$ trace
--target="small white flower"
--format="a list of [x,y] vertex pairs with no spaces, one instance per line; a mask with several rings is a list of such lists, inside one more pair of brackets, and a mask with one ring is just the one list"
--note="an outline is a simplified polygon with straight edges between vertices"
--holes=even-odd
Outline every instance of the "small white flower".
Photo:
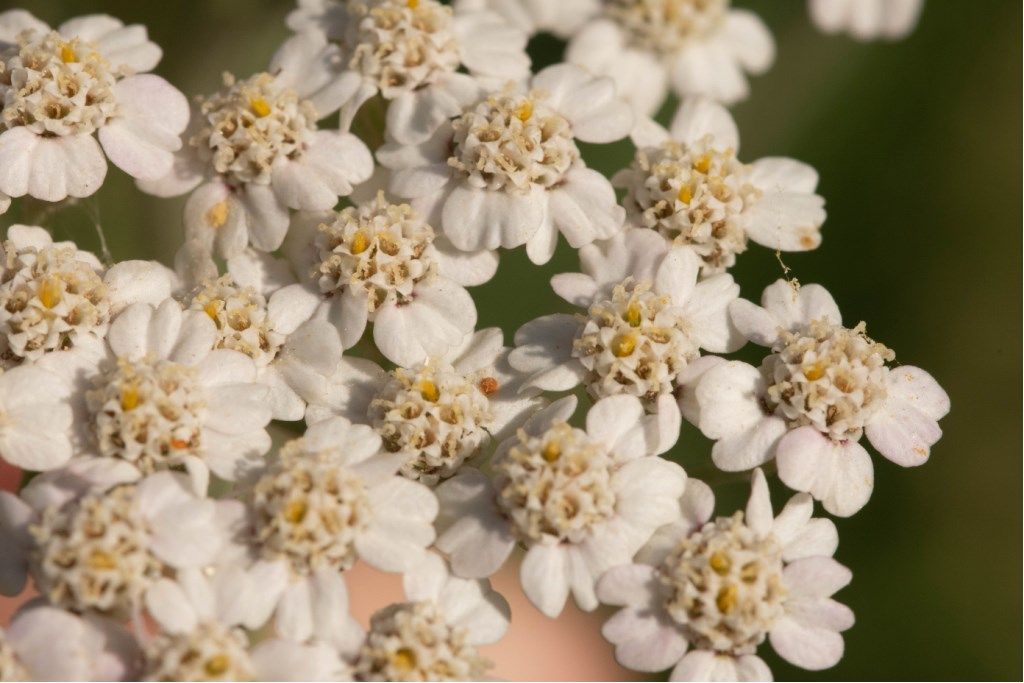
[[585,430],[572,427],[566,422],[576,407],[576,397],[568,396],[533,415],[515,437],[500,445],[491,465],[491,477],[468,467],[435,489],[441,502],[436,547],[449,556],[455,574],[472,579],[491,575],[503,564],[518,541],[526,546],[527,552],[519,571],[524,593],[543,613],[553,618],[561,612],[571,590],[578,607],[590,611],[598,606],[593,584],[608,568],[628,562],[657,528],[675,520],[685,479],[681,466],[655,456],[668,450],[678,438],[679,416],[670,397],[662,397],[657,415],[645,416],[641,401],[629,395],[600,399],[587,413]]
[[57,374],[31,366],[15,367],[0,374],[0,459],[22,469],[37,471],[52,469],[65,464],[73,454],[71,435],[74,415],[70,403],[72,390],[70,384]]
[[508,348],[502,345],[502,332],[497,328],[489,328],[475,333],[442,357],[435,357],[409,368],[398,368],[387,372],[371,361],[355,358],[342,358],[331,381],[331,389],[322,405],[310,405],[306,421],[313,423],[337,414],[357,423],[369,424],[381,438],[385,451],[404,454],[401,475],[432,486],[456,473],[468,460],[476,458],[492,440],[500,442],[514,430],[539,403],[530,393],[520,394],[521,381],[507,364]]
[[621,95],[641,114],[653,115],[663,103],[670,89],[680,97],[702,95],[729,105],[748,96],[747,74],[761,74],[771,66],[775,55],[774,42],[766,26],[756,15],[746,10],[732,9],[728,0],[605,0],[602,14],[581,28],[569,42],[565,60],[583,66],[593,73],[610,76],[615,82]]
[[809,0],[808,5],[812,20],[818,28],[829,34],[846,33],[858,40],[870,40],[878,38],[889,40],[897,40],[905,37],[915,29],[924,5],[924,0]]
[[253,569],[263,576],[261,597],[276,613],[276,631],[283,637],[302,643],[313,637],[330,643],[343,652],[352,652],[361,641],[362,631],[348,613],[347,593],[342,573],[360,559],[383,571],[405,572],[423,560],[426,547],[435,539],[432,523],[439,507],[433,493],[425,486],[396,475],[403,459],[401,455],[382,453],[380,439],[370,428],[336,417],[313,424],[302,438],[287,443],[252,486],[249,496],[252,549],[256,562]]
[[443,559],[431,552],[411,571],[404,576],[403,583],[408,602],[389,606],[378,611],[371,617],[370,628],[360,649],[353,659],[354,678],[364,681],[482,680],[491,663],[478,654],[476,646],[494,643],[503,636],[509,626],[510,612],[507,602],[484,580],[468,580],[451,576]]
[[601,174],[586,167],[576,142],[608,143],[626,136],[634,124],[629,106],[617,96],[611,79],[593,77],[576,65],[562,64],[546,68],[534,76],[528,86],[509,84],[503,89],[493,90],[451,115],[455,119],[442,121],[428,139],[418,145],[386,144],[378,152],[378,161],[393,171],[389,189],[396,195],[408,199],[462,251],[525,246],[533,263],[544,264],[553,256],[559,230],[574,249],[620,232],[625,212],[617,205],[613,188]]
[[472,7],[446,7],[437,0],[313,0],[299,3],[299,8],[289,16],[289,26],[300,31],[315,30],[340,43],[347,76],[355,76],[361,84],[342,107],[341,122],[343,130],[365,102],[379,93],[388,102],[387,131],[391,138],[405,144],[420,144],[446,119],[457,114],[477,96],[481,82],[493,85],[509,80],[522,81],[530,75],[530,61],[525,51],[527,36],[497,14]]
[[37,361],[51,352],[72,350],[79,346],[95,346],[105,338],[111,319],[130,303],[157,303],[168,297],[176,283],[174,274],[157,262],[127,261],[105,268],[92,253],[80,250],[71,242],[54,242],[47,231],[37,226],[11,225],[0,250],[0,367],[9,368],[26,362]]
[[771,680],[771,672],[755,651],[767,637],[783,660],[815,672],[835,665],[843,655],[842,632],[854,624],[852,611],[832,599],[831,595],[849,583],[851,572],[831,558],[839,542],[836,528],[829,519],[812,519],[813,503],[807,493],[793,496],[779,515],[774,518],[767,485],[761,470],[756,470],[746,511],[709,521],[714,507],[714,496],[704,483],[690,479],[680,503],[683,520],[660,530],[653,541],[639,553],[637,563],[611,568],[598,583],[598,597],[604,603],[624,608],[604,624],[602,634],[615,645],[618,663],[635,670],[654,672],[674,667],[669,680]]
[[530,37],[536,33],[547,32],[562,38],[567,38],[577,31],[580,27],[599,12],[601,8],[601,0],[561,0],[554,2],[547,0],[455,0],[454,5],[457,11],[467,9],[488,9],[501,15]]
[[613,176],[613,184],[626,190],[624,202],[628,225],[655,230],[670,240],[691,246],[704,260],[703,274],[721,272],[735,264],[736,255],[746,250],[748,239],[769,248],[787,251],[804,251],[816,248],[821,242],[820,229],[826,217],[823,198],[814,193],[819,179],[814,168],[789,158],[767,157],[746,165],[738,160],[739,137],[735,123],[725,107],[700,98],[686,99],[676,114],[669,132],[648,120],[632,134],[638,149],[632,165]]
[[102,459],[75,459],[65,469],[48,471],[32,481],[18,498],[5,492],[2,497],[5,522],[0,528],[5,549],[3,565],[4,584],[0,587],[9,594],[20,589],[29,573],[38,591],[52,604],[76,611],[94,610],[123,617],[130,614],[157,580],[177,570],[211,564],[226,545],[244,510],[237,501],[214,501],[197,497],[185,475],[162,471],[142,479],[135,467]]
[[344,349],[353,347],[362,337],[369,322],[373,324],[373,341],[388,360],[409,367],[461,344],[472,331],[476,322],[476,306],[464,286],[480,284],[494,275],[498,258],[487,250],[472,254],[453,252],[412,207],[388,202],[381,193],[370,203],[324,214],[301,214],[296,217],[285,246],[295,275],[290,275],[280,262],[248,252],[229,261],[229,269],[236,280],[266,291],[298,278],[299,282],[274,293],[297,315],[326,320],[337,328]]
[[270,438],[265,428],[271,418],[267,387],[257,383],[257,369],[251,358],[238,351],[215,347],[219,335],[213,321],[204,311],[184,311],[177,301],[168,298],[158,306],[133,303],[111,323],[107,347],[95,348],[92,356],[81,353],[71,358],[59,352],[48,356],[42,364],[75,384],[77,438],[81,448],[99,456],[130,462],[145,473],[183,465],[193,478],[197,491],[205,491],[210,471],[229,481],[240,479],[262,464],[262,456],[270,449]]
[[730,308],[734,324],[749,339],[772,350],[758,369],[739,360],[708,365],[693,392],[682,397],[681,408],[708,438],[716,440],[711,454],[716,465],[726,471],[748,470],[776,457],[780,479],[794,490],[810,492],[831,514],[850,516],[866,504],[874,484],[871,458],[859,441],[862,433],[884,457],[904,467],[922,465],[942,433],[937,421],[949,411],[949,397],[927,372],[912,366],[889,367],[894,352],[867,337],[863,322],[852,329],[843,326],[841,315],[831,295],[820,285],[795,286],[781,279],[764,290],[761,306],[739,299]]
[[126,680],[131,678],[138,653],[134,641],[124,629],[113,621],[92,615],[78,616],[63,610],[40,604],[30,604],[16,614],[6,631],[0,630],[0,680],[8,681],[19,680],[51,681],[62,680],[95,681]]
[[160,48],[148,40],[145,26],[126,25],[111,16],[96,14],[68,20],[55,31],[22,9],[0,13],[0,192],[14,198],[27,194],[49,202],[92,195],[101,185],[107,170],[106,157],[134,178],[150,180],[164,176],[172,167],[173,153],[181,147],[180,136],[188,122],[188,102],[182,94],[160,77],[145,73],[155,67],[161,56]]
[[739,287],[728,273],[698,281],[702,260],[688,247],[675,247],[648,230],[629,230],[614,238],[579,250],[583,273],[557,274],[551,281],[560,297],[585,310],[585,314],[554,314],[540,317],[522,326],[515,334],[516,347],[509,359],[512,366],[526,375],[525,385],[548,391],[567,391],[582,383],[594,398],[626,393],[641,398],[650,410],[661,396],[670,394],[689,379],[689,366],[698,359],[702,350],[721,352],[736,350],[744,342],[729,320],[728,305],[739,296]]
[[176,196],[193,190],[185,207],[186,237],[227,259],[236,255],[249,244],[263,252],[278,249],[289,227],[289,210],[322,211],[332,208],[340,197],[350,194],[352,186],[371,177],[373,158],[363,142],[348,132],[317,130],[317,121],[333,113],[358,84],[358,80],[339,72],[337,47],[328,45],[323,37],[313,32],[293,37],[278,49],[268,70],[241,81],[227,74],[223,90],[200,100],[193,113],[187,140],[172,171],[156,181],[139,183],[143,190],[161,196]]
[[285,680],[304,681],[344,680],[348,669],[335,650],[325,643],[302,644],[275,638],[262,639],[257,645],[250,645],[245,629],[259,629],[269,616],[260,593],[267,588],[258,581],[261,577],[232,566],[211,571],[209,578],[201,571],[190,569],[181,571],[175,581],[160,579],[145,596],[146,608],[160,629],[155,635],[143,634],[145,667],[144,680],[173,680],[188,681],[221,680]]

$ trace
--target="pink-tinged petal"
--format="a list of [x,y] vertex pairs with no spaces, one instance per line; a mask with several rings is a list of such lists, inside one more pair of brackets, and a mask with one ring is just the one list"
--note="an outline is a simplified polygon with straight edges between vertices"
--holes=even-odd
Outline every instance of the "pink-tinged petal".
[[762,465],[770,460],[775,454],[781,439],[787,432],[785,421],[777,417],[764,417],[746,431],[724,437],[718,440],[712,448],[712,460],[718,468],[724,471],[743,471]]
[[656,672],[665,670],[678,663],[685,653],[688,645],[679,628],[667,618],[650,609],[627,608],[619,611],[602,626],[602,634],[607,640],[615,645],[615,657],[619,664],[632,670],[646,672]]
[[779,477],[789,488],[810,493],[816,499],[822,501],[824,508],[834,515],[845,517],[853,514],[866,504],[873,488],[873,466],[869,455],[863,447],[852,441],[837,443],[817,432],[813,427],[805,426],[789,432],[779,442],[776,455]]
[[714,149],[739,151],[739,133],[735,121],[725,107],[707,98],[696,96],[686,98],[674,116],[670,129],[671,139],[689,145],[693,145],[709,135],[713,138],[712,145]]
[[182,147],[181,135],[188,123],[190,114],[188,101],[183,94],[160,77],[149,74],[141,74],[123,79],[114,86],[114,94],[118,103],[119,115],[99,130],[99,139],[107,155],[113,163],[134,178],[156,181],[171,173],[175,159],[174,153]]
[[739,680],[737,669],[737,659],[730,655],[718,655],[711,651],[701,650],[693,650],[688,652],[670,674],[669,681],[734,681]]
[[806,598],[813,599],[828,598],[849,584],[852,579],[852,571],[830,557],[817,556],[797,560],[787,565],[783,572],[783,580],[788,590],[791,599]]
[[784,618],[777,621],[768,635],[773,648],[784,659],[792,664],[811,671],[824,670],[837,664],[842,657],[844,650],[843,637],[834,631],[822,628],[806,627],[789,618]]
[[512,248],[525,244],[536,232],[543,222],[545,213],[545,190],[536,189],[525,195],[479,189],[460,184],[451,192],[442,210],[442,226],[446,235],[455,247],[464,251],[477,251],[481,249]]
[[548,544],[540,543],[532,547],[526,554],[520,567],[520,579],[524,592],[537,609],[549,617],[556,618],[561,612],[569,595],[568,566],[568,559],[565,549],[556,543]]
[[950,406],[949,396],[927,372],[912,366],[904,366],[890,370],[888,382],[888,394],[883,405],[866,426],[865,432],[872,445],[884,456],[895,463],[904,467],[917,466],[927,461],[930,453],[930,447],[938,441],[943,432],[936,421],[948,413]]
[[454,574],[466,578],[485,578],[498,570],[508,557],[515,545],[515,539],[506,521],[497,510],[494,503],[494,490],[486,476],[473,468],[464,468],[455,476],[439,485],[435,492],[440,504],[440,509],[435,523],[438,533],[436,547],[448,556]]
[[654,567],[640,564],[628,564],[611,568],[602,575],[597,584],[597,594],[601,602],[608,605],[631,607],[643,607],[653,604],[659,593],[660,584]]
[[787,600],[785,605],[786,613],[795,621],[804,626],[820,628],[841,632],[850,629],[855,623],[855,616],[850,608],[830,598],[793,598]]

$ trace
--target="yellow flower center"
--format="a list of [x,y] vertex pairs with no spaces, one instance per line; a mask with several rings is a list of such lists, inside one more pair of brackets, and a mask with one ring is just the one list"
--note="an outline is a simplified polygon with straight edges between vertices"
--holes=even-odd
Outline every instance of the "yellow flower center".
[[263,118],[267,116],[271,113],[271,108],[268,102],[263,97],[259,97],[255,98],[250,98],[249,102],[250,108],[253,114],[260,118]]
[[636,347],[636,336],[631,333],[617,335],[613,340],[610,347],[613,355],[620,358],[628,356],[632,354]]

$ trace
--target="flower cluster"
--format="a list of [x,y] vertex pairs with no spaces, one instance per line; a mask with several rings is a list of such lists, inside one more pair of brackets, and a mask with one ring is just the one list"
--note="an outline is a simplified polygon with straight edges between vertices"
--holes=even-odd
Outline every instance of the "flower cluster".
[[[898,466],[921,466],[938,440],[950,400],[934,379],[867,335],[866,323],[846,324],[826,288],[783,278],[765,288],[759,304],[743,299],[731,269],[752,243],[778,252],[815,250],[826,216],[814,168],[781,156],[745,161],[727,105],[747,95],[747,78],[770,67],[775,45],[761,20],[724,0],[301,0],[287,21],[293,31],[262,72],[242,78],[226,74],[220,91],[188,100],[152,70],[162,54],[143,29],[100,14],[74,19],[53,30],[22,9],[0,13],[0,208],[25,195],[47,202],[74,201],[98,190],[110,160],[158,197],[188,194],[183,217],[185,240],[172,268],[150,261],[106,262],[38,226],[10,225],[0,247],[0,459],[33,475],[17,493],[0,493],[0,593],[17,596],[30,582],[38,593],[0,634],[0,680],[478,680],[492,673],[480,648],[502,638],[511,610],[487,579],[515,560],[524,593],[542,614],[556,618],[571,598],[580,609],[619,608],[601,630],[622,665],[644,672],[671,670],[672,680],[761,680],[772,674],[757,653],[766,639],[784,660],[813,671],[837,664],[854,614],[832,597],[853,577],[836,559],[838,528],[814,508],[845,518],[865,506],[873,489],[873,462],[861,439]],[[574,311],[540,315],[514,332],[479,327],[472,289],[497,276],[500,251],[522,247],[534,265],[550,261],[562,235],[581,271],[558,274],[550,285]],[[826,30],[897,38],[915,23],[921,2],[897,0],[810,1],[812,16]],[[747,508],[715,517],[711,486],[686,474],[672,451],[686,422],[713,441],[709,460],[718,471],[752,473]],[[356,562],[402,575],[406,602],[382,606],[365,625],[352,618],[345,581]],[[586,165],[589,148],[626,139],[634,145],[632,160],[610,179]],[[565,61],[532,73],[526,43],[538,31],[566,40]],[[769,475],[795,492],[778,515],[771,508]],[[727,357],[749,342],[765,349],[759,366]],[[680,104],[668,128],[651,118],[672,92]],[[351,131],[357,117],[384,128],[380,140],[364,140]]]

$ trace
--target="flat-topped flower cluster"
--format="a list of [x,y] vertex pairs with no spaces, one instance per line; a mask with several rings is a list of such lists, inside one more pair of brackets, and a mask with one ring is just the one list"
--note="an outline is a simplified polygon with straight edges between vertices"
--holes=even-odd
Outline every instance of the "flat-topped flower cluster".
[[[837,526],[814,508],[845,518],[868,504],[874,467],[861,438],[898,466],[921,466],[938,440],[950,400],[933,378],[844,318],[826,288],[783,278],[765,288],[759,304],[745,299],[730,270],[751,244],[777,251],[813,251],[827,217],[814,168],[789,158],[745,159],[728,104],[748,95],[747,77],[770,67],[775,45],[760,19],[721,0],[301,0],[287,20],[293,32],[260,74],[224,77],[221,90],[189,100],[152,71],[162,54],[143,28],[101,14],[72,19],[54,30],[22,9],[0,13],[0,210],[26,197],[69,205],[97,191],[111,161],[157,197],[185,195],[184,242],[172,267],[144,259],[109,263],[35,225],[10,224],[0,244],[0,458],[32,475],[18,493],[0,491],[0,594],[38,593],[0,634],[0,680],[478,680],[492,673],[482,647],[502,639],[513,615],[488,578],[515,561],[524,593],[542,614],[556,618],[571,598],[580,609],[619,608],[602,629],[621,665],[682,680],[763,680],[772,674],[757,653],[766,639],[784,660],[813,671],[836,665],[854,614],[832,596],[853,577],[836,559]],[[562,239],[578,256],[580,271],[553,276],[551,286],[573,311],[539,315],[513,332],[480,327],[471,289],[500,276],[499,253],[522,247],[534,265],[550,262]],[[812,15],[826,30],[895,37],[913,26],[919,2],[811,2]],[[721,472],[751,472],[747,508],[715,517],[712,487],[686,474],[672,449],[691,425],[711,440],[710,463]],[[365,625],[349,613],[347,577],[357,562],[402,575],[405,602],[382,606]],[[587,166],[588,149],[629,138],[633,160],[610,179]],[[537,31],[567,39],[565,61],[532,73],[526,42]],[[359,139],[351,124],[378,113],[384,141]],[[777,514],[769,497],[772,474],[794,493]],[[672,92],[680,104],[667,128],[650,118]],[[727,357],[749,342],[765,349],[758,366]]]

